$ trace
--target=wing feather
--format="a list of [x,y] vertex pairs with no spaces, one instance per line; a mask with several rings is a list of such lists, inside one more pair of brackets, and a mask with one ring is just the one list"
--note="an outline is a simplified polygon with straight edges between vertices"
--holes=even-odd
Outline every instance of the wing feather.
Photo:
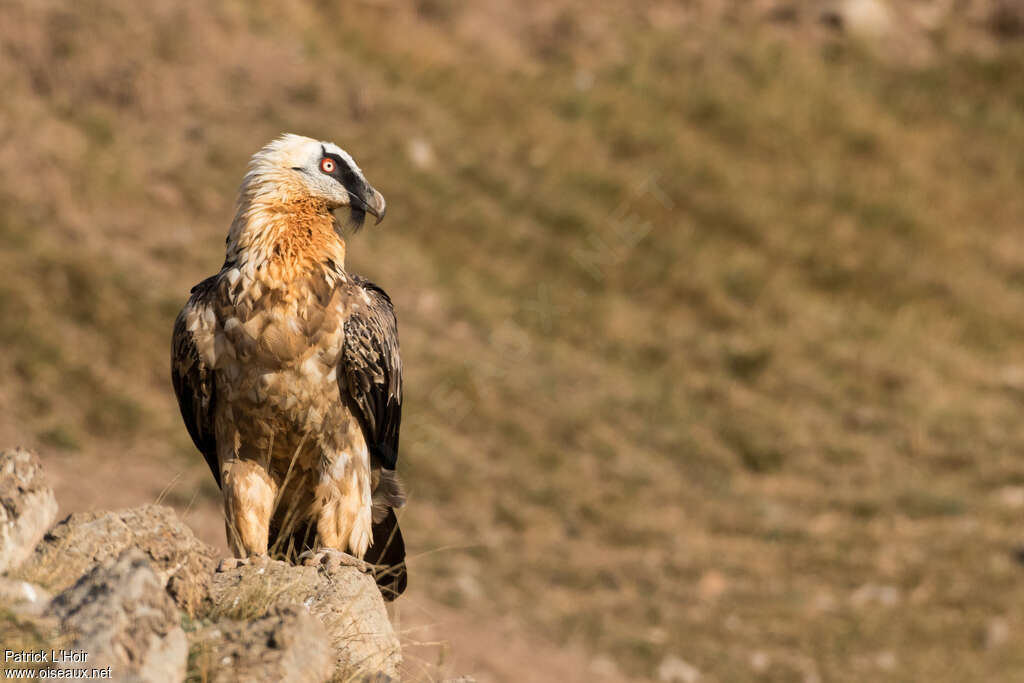
[[216,280],[215,276],[196,285],[192,290],[190,299],[176,319],[172,338],[171,361],[171,377],[181,414],[191,438],[206,460],[219,487],[221,483],[214,429],[214,407],[216,399],[212,369],[204,363],[198,349],[194,333],[194,321],[200,321],[207,317],[204,313],[210,305],[207,299],[213,290]]
[[389,470],[395,469],[397,463],[402,396],[402,374],[396,319],[390,299],[386,293],[374,284],[362,278],[354,277],[355,286],[364,292],[369,303],[359,306],[345,321],[345,340],[341,362],[338,369],[339,386],[361,423],[371,456],[381,466]]
[[402,397],[402,372],[397,331],[397,323],[392,304],[387,294],[374,284],[362,278],[354,277],[357,305],[344,324],[345,339],[341,361],[338,370],[338,381],[342,397],[360,421],[373,464],[382,468],[379,490],[375,491],[372,529],[373,541],[364,559],[377,567],[375,578],[385,600],[395,600],[406,588],[405,546],[394,508],[404,505],[404,495],[394,471],[397,464]]

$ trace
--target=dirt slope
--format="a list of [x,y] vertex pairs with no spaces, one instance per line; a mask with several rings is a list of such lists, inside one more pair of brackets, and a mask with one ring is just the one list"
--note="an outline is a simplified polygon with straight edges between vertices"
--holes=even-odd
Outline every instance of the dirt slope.
[[[349,267],[382,284],[398,307],[408,389],[401,466],[412,495],[404,525],[414,558],[410,606],[439,602],[456,623],[499,625],[451,652],[457,662],[490,658],[496,680],[533,663],[519,652],[567,652],[610,676],[671,677],[694,666],[708,680],[998,680],[1024,673],[1022,568],[1016,558],[1024,500],[1023,317],[1024,56],[1012,3],[834,3],[839,18],[822,16],[820,3],[538,3],[365,2],[343,9],[296,0],[273,4],[46,0],[0,4],[0,437],[40,448],[69,505],[106,508],[163,498],[192,516],[205,540],[217,541],[216,491],[179,420],[166,372],[170,326],[191,285],[218,268],[235,192],[251,152],[284,130],[333,139],[351,152],[389,203],[388,219],[351,240]],[[884,24],[857,24],[853,7],[883,7]],[[505,618],[526,647],[504,647]]]

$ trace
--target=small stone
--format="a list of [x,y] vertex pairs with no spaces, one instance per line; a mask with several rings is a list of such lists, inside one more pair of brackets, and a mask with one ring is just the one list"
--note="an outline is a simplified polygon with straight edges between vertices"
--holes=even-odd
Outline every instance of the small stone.
[[899,589],[894,586],[869,583],[861,586],[853,592],[850,598],[850,603],[854,606],[858,607],[870,604],[877,604],[883,606],[890,607],[899,603],[901,598]]
[[653,627],[648,631],[647,638],[652,644],[661,645],[667,643],[669,639],[669,632],[665,628],[657,627]]
[[895,669],[897,665],[897,657],[892,651],[887,650],[877,653],[874,661],[879,668],[885,671],[891,671]]
[[464,598],[471,601],[480,600],[484,595],[484,590],[478,579],[473,574],[467,573],[460,573],[455,578],[455,584]]
[[596,78],[592,71],[585,69],[579,69],[574,73],[573,83],[576,90],[580,92],[585,92],[591,90],[595,84]]
[[878,38],[887,34],[892,29],[892,14],[885,2],[881,0],[837,0],[829,3],[821,15],[822,21],[844,32],[869,38]]
[[763,673],[770,667],[771,661],[769,655],[762,651],[756,651],[751,654],[750,663],[752,670],[758,673]]
[[825,590],[820,590],[813,598],[811,604],[811,608],[814,612],[821,613],[831,612],[835,610],[837,601],[831,593]]
[[1002,367],[1000,374],[999,379],[1002,386],[1007,389],[1020,391],[1024,391],[1024,365],[1015,364]]
[[408,144],[408,155],[410,160],[418,169],[425,170],[431,168],[435,162],[435,157],[433,149],[429,142],[422,138],[417,137],[410,140]]
[[984,640],[984,645],[986,649],[994,649],[1003,645],[1009,640],[1009,623],[1005,617],[992,617],[986,625]]
[[1024,486],[1006,486],[999,489],[998,493],[998,497],[1001,503],[1006,507],[1010,509],[1016,510],[1024,507]]
[[697,591],[698,595],[702,600],[709,601],[717,600],[728,588],[728,580],[722,573],[717,570],[712,569],[705,572],[701,577],[697,585]]
[[657,679],[663,683],[696,683],[701,677],[701,672],[695,667],[677,656],[669,655],[664,658],[660,664],[657,671]]
[[0,451],[0,574],[19,566],[31,556],[35,548],[55,521],[58,507],[53,491],[46,483],[38,457],[30,451],[20,448]]
[[809,524],[809,528],[812,534],[816,536],[826,536],[834,532],[841,522],[840,516],[835,513],[823,513],[814,517]]

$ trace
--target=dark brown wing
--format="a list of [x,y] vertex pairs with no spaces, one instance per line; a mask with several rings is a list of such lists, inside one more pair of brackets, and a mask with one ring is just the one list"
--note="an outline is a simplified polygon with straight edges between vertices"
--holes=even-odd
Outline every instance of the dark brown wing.
[[216,397],[212,370],[201,359],[191,327],[206,318],[204,314],[208,309],[207,297],[212,293],[216,280],[216,276],[205,280],[194,287],[188,302],[176,319],[172,338],[171,359],[171,377],[181,413],[191,438],[206,460],[218,485],[221,485],[214,430],[214,408]]
[[397,463],[402,394],[402,373],[397,330],[397,323],[390,299],[383,290],[363,278],[353,277],[354,285],[366,294],[369,303],[365,304],[357,294],[355,300],[358,306],[344,323],[345,341],[338,373],[339,386],[360,422],[372,457],[381,466],[389,470],[395,469]]
[[[380,514],[374,507],[373,542],[364,559],[379,568],[375,577],[385,600],[393,600],[405,590],[407,583],[404,542],[394,509],[404,501],[394,471],[397,463],[402,396],[402,374],[396,319],[390,299],[382,289],[362,278],[354,277],[356,308],[345,322],[345,342],[338,370],[338,381],[342,397],[359,420],[374,464],[383,468],[382,480],[394,485],[394,494],[386,493]],[[359,290],[366,294],[365,302]]]

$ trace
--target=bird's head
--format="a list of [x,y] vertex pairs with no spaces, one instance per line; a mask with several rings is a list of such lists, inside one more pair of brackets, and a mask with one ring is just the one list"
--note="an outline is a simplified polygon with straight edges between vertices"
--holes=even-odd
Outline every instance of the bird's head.
[[385,216],[386,204],[383,196],[367,182],[362,172],[350,155],[333,143],[292,134],[285,134],[267,145],[253,156],[243,187],[243,195],[269,197],[283,200],[307,197],[324,203],[330,212],[346,206],[350,208],[352,223],[357,227],[361,226],[367,213],[374,215],[378,224]]

